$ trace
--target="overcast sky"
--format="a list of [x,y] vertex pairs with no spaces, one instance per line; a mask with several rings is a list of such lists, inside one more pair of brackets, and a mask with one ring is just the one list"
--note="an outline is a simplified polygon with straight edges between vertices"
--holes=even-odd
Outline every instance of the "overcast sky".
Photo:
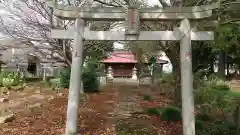
[[159,1],[160,0],[148,0],[148,2],[149,6],[158,5],[160,4]]

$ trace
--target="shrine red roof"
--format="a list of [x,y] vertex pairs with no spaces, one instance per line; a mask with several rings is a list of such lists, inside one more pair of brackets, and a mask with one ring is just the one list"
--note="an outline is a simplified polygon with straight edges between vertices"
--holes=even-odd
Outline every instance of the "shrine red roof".
[[104,63],[137,63],[137,61],[134,53],[127,51],[114,51],[116,52],[112,52],[110,56],[102,61]]
[[[127,51],[115,51],[111,53],[109,57],[101,61],[103,63],[138,63],[138,61],[136,59],[136,55],[134,53]],[[157,63],[161,64],[165,64],[169,62],[164,60],[159,59],[158,58]],[[144,63],[148,63],[146,60]]]

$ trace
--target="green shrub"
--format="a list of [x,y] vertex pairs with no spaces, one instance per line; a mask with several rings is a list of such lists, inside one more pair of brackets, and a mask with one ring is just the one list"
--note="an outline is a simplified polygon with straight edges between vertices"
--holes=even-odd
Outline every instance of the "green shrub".
[[234,97],[240,97],[240,92],[236,91],[229,91],[228,94],[229,96]]
[[224,122],[206,122],[203,124],[205,124],[203,129],[199,128],[196,128],[196,135],[232,135],[236,134],[235,131],[235,129],[229,126],[228,123]]
[[153,100],[152,99],[151,95],[144,95],[143,99],[147,101]]
[[174,83],[175,82],[174,78],[174,74],[170,73],[163,73],[161,79],[162,83],[165,83],[170,85]]
[[228,128],[230,132],[232,132],[236,131],[236,124],[234,122],[227,120],[223,122],[221,122],[222,126],[227,128],[227,130]]
[[28,82],[37,82],[42,81],[42,77],[25,77],[25,81]]
[[162,74],[159,80],[157,80],[157,85],[159,88],[159,89],[163,95],[164,94],[171,93],[175,88],[176,90],[176,82],[177,84],[176,79],[176,74],[170,73],[162,73]]
[[86,71],[84,73],[83,71],[82,77],[84,89],[84,92],[97,92],[99,88],[99,80],[98,80],[96,72]]
[[69,68],[65,68],[61,70],[60,75],[60,87],[65,88],[69,88],[70,79],[71,69]]
[[55,79],[51,79],[49,80],[50,86],[50,87],[55,88],[60,87],[60,78],[53,78]]
[[212,121],[212,117],[210,115],[203,113],[204,114],[199,114],[196,116],[196,120],[205,121]]
[[148,107],[147,112],[149,115],[153,115],[160,116],[161,114],[161,110],[158,108],[149,108]]
[[167,107],[169,108],[165,108],[164,111],[163,111],[161,116],[162,120],[169,121],[177,121],[181,120],[181,113],[179,109],[171,107]]
[[43,87],[51,87],[51,85],[50,81],[46,81],[48,80],[44,81],[43,85],[45,86]]
[[214,101],[216,96],[213,90],[208,85],[204,85],[195,90],[195,100],[196,104],[202,104],[206,103],[212,105],[212,101]]
[[[97,77],[96,72],[88,70],[84,70],[82,74],[82,79],[85,93],[86,92],[94,92],[98,91],[99,86],[99,82]],[[60,73],[60,87],[67,88],[69,88],[70,81],[71,69],[67,68],[63,69]],[[80,81],[79,83],[81,83]]]
[[212,112],[212,105],[207,103],[203,103],[205,104],[201,104],[200,107],[200,112],[203,114],[208,114]]
[[211,87],[215,90],[217,90],[222,92],[226,92],[230,91],[230,87],[226,84],[218,84]]
[[11,71],[2,71],[0,77],[1,86],[8,87],[10,86],[14,86],[18,85],[22,82],[21,79],[20,73]]
[[195,122],[195,128],[199,130],[200,130],[204,129],[204,125],[205,123],[203,121],[199,120],[196,119]]
[[231,105],[232,101],[231,95],[230,97],[229,94],[228,95],[230,89],[227,85],[222,82],[219,84],[220,81],[214,80],[207,80],[202,86],[198,88],[194,91],[195,95],[195,103],[200,105],[203,104],[208,104],[212,106],[214,108],[228,109]]

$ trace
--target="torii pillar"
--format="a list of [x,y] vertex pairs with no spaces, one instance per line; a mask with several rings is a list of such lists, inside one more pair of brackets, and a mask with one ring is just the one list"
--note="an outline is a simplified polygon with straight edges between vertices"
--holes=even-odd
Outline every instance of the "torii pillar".
[[76,134],[78,130],[76,125],[78,125],[78,116],[80,92],[82,91],[81,89],[82,87],[81,86],[82,74],[81,76],[82,71],[82,67],[81,66],[83,62],[83,58],[84,42],[83,33],[84,35],[84,29],[85,23],[84,25],[84,20],[80,18],[77,18],[75,22],[74,41],[74,45],[73,47],[71,72],[70,83],[69,93],[68,102],[67,114],[66,131],[66,135],[74,135]]
[[183,127],[183,135],[195,135],[195,124],[194,105],[193,86],[192,66],[192,57],[191,34],[191,29],[189,20],[185,19],[183,20],[182,20],[179,28],[179,32],[182,32],[183,37],[180,40],[180,57],[181,77],[181,87],[182,105],[182,109]]

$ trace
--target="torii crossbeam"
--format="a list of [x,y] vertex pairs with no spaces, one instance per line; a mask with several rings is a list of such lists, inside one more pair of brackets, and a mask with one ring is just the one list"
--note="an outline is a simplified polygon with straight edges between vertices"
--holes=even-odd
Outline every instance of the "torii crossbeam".
[[[182,37],[183,39],[184,34],[182,32],[178,31],[141,31],[138,36],[134,37],[129,36],[123,31],[89,31],[91,30],[87,27],[85,27],[83,35],[82,35],[85,40],[93,40],[122,41],[137,41],[135,40],[142,41],[161,41],[159,40],[168,41],[180,41]],[[213,40],[214,38],[214,33],[211,31],[203,31],[197,32],[191,31],[190,30],[191,40],[195,41],[202,40]],[[55,29],[51,31],[51,37],[57,39],[74,39],[74,34],[73,36],[74,30],[59,30]]]
[[[120,40],[124,41],[145,40],[149,41],[156,40],[176,40],[180,41],[181,78],[182,100],[183,133],[185,135],[195,135],[195,123],[193,89],[192,67],[191,44],[191,40],[214,40],[214,33],[210,31],[204,31],[196,32],[191,29],[190,22],[189,20],[195,20],[209,18],[212,14],[212,10],[219,7],[219,3],[207,5],[191,7],[165,8],[146,8],[128,7],[128,9],[111,7],[105,8],[84,8],[65,6],[50,1],[46,3],[54,9],[54,14],[59,17],[66,20],[76,20],[74,29],[70,30],[62,30],[56,29],[51,31],[51,37],[58,39],[74,39],[74,45],[73,50],[70,85],[67,114],[66,135],[74,134],[77,133],[77,124],[79,97],[81,74],[82,57],[84,40]],[[115,31],[92,31],[84,25],[84,20],[113,21],[126,21],[128,26],[125,32]],[[140,31],[140,21],[145,21],[145,20],[149,21],[166,20],[181,20],[180,27],[173,31]]]

